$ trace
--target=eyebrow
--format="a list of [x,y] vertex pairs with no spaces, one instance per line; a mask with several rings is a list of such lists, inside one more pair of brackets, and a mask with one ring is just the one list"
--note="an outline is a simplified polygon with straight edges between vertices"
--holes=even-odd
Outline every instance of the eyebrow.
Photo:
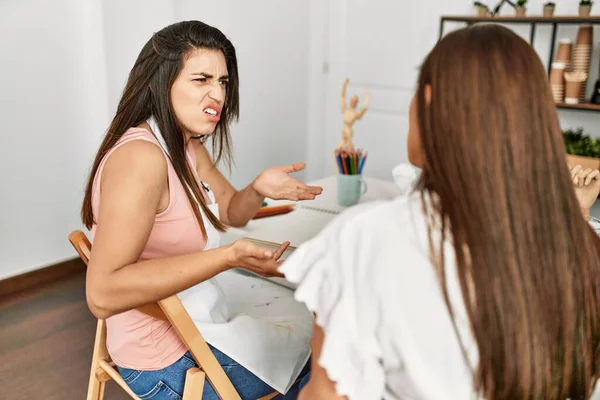
[[[210,74],[202,72],[196,72],[198,73],[193,73],[190,75],[195,76],[202,76],[208,79],[212,79],[214,76]],[[229,78],[229,76],[227,75],[223,75],[218,79],[223,80],[228,80]]]

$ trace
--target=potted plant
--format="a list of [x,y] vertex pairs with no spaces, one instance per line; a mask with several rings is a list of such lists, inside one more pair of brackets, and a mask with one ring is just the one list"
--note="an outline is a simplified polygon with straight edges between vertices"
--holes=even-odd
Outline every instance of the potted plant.
[[516,16],[521,17],[525,16],[526,14],[526,6],[527,0],[517,0],[516,5]]
[[579,9],[579,15],[582,16],[589,16],[591,13],[591,9],[593,4],[593,0],[580,0]]
[[488,16],[489,12],[489,9],[487,5],[479,1],[475,1],[474,4],[478,16],[483,17]]
[[543,12],[543,16],[546,17],[551,17],[554,15],[555,9],[556,6],[554,2],[546,2],[544,5]]
[[596,169],[600,169],[600,140],[592,138],[584,133],[582,128],[578,128],[576,129],[570,129],[563,131],[563,135],[566,147],[568,164],[571,166],[580,165],[584,168]]

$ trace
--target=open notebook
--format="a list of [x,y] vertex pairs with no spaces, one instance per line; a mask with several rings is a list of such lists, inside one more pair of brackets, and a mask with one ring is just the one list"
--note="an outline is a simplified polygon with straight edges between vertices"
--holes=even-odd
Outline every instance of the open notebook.
[[341,211],[333,209],[320,208],[301,204],[297,204],[294,211],[277,217],[277,223],[268,223],[262,224],[248,233],[247,238],[267,242],[279,244],[286,241],[290,242],[291,246],[296,247],[313,238]]

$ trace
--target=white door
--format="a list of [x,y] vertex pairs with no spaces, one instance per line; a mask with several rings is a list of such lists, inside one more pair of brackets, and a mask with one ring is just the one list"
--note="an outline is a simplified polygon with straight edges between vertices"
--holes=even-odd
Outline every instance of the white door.
[[340,108],[340,92],[343,81],[347,76],[351,80],[347,95],[348,100],[353,93],[359,95],[361,107],[366,88],[371,92],[371,106],[362,120],[356,122],[354,126],[354,146],[368,150],[368,157],[363,171],[363,175],[391,180],[391,171],[395,165],[407,161],[406,142],[409,104],[416,86],[419,65],[438,39],[440,15],[450,13],[462,13],[471,12],[471,3],[467,4],[461,0],[408,1],[404,0],[330,0],[329,18],[326,84],[326,103],[322,144],[320,156],[325,160],[323,164],[323,175],[335,174],[337,169],[333,156],[333,151],[341,139],[342,127]]

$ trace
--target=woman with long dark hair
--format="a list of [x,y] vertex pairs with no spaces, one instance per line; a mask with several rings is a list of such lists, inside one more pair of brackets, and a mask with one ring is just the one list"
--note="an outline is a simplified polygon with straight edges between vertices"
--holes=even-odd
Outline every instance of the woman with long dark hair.
[[550,399],[590,399],[600,370],[600,240],[583,216],[572,184],[579,186],[579,172],[570,173],[565,158],[565,146],[545,70],[533,48],[510,30],[494,23],[457,30],[442,39],[424,61],[410,112],[408,151],[410,162],[423,170],[413,193],[375,206],[359,207],[340,217],[316,238],[300,247],[281,267],[288,280],[299,283],[296,296],[315,313],[311,378],[299,397],[306,399],[485,399],[489,400]]
[[[82,210],[83,223],[92,230],[93,244],[87,276],[87,301],[92,312],[99,318],[106,319],[108,351],[131,389],[141,398],[164,399],[180,398],[187,369],[196,364],[170,324],[138,311],[138,307],[155,302],[193,287],[205,323],[211,324],[214,337],[234,337],[212,350],[243,399],[255,399],[273,391],[272,383],[285,392],[298,377],[310,353],[308,344],[284,347],[293,342],[294,333],[277,336],[281,328],[272,323],[273,336],[252,335],[254,325],[237,321],[238,332],[231,332],[224,291],[213,278],[234,267],[241,267],[266,276],[277,274],[279,259],[286,245],[273,252],[242,240],[219,248],[219,234],[228,226],[243,226],[254,216],[265,198],[297,200],[312,199],[323,189],[308,186],[288,175],[304,168],[303,163],[268,168],[243,190],[236,190],[218,170],[219,161],[231,162],[229,126],[239,113],[238,72],[235,48],[221,31],[198,21],[185,21],[167,27],[156,33],[144,46],[131,71],[115,116],[98,151],[87,185]],[[280,364],[271,367],[277,371],[256,376],[261,370],[261,357],[276,354],[282,346],[288,350],[279,356]],[[242,366],[230,352],[244,348],[247,362]],[[206,384],[203,399],[217,398],[211,384]],[[209,139],[212,143],[212,157],[208,151]]]

